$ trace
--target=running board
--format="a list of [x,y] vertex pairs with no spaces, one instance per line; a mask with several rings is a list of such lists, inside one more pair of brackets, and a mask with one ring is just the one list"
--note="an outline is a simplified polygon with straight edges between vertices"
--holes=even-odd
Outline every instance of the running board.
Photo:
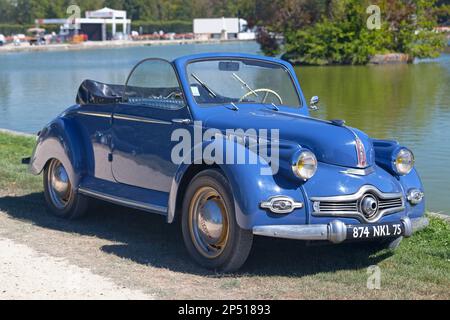
[[111,195],[81,187],[78,190],[80,194],[102,200],[119,205],[124,206],[131,208],[145,211],[162,215],[167,215],[167,208],[160,206],[131,200]]

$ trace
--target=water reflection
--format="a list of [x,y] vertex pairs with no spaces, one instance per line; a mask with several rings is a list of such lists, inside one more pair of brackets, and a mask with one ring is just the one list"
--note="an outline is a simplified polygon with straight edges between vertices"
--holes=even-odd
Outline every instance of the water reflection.
[[2,73],[4,72],[0,73],[0,112],[5,112],[7,108],[10,103],[11,88],[10,83],[10,77],[8,73]]
[[64,52],[37,52],[0,54],[0,128],[4,128],[28,132],[36,132],[52,118],[74,103],[77,90],[82,81],[86,79],[92,79],[103,82],[120,84],[124,83],[132,67],[142,59],[150,57],[159,57],[169,59],[173,59],[182,55],[205,52],[238,52],[257,53],[260,47],[255,43],[232,43],[219,45],[192,45],[156,46]]
[[315,68],[298,68],[297,72],[306,96],[320,95],[322,109],[316,114],[320,117],[330,119],[345,119],[350,126],[362,128],[372,136],[380,138],[390,138],[397,135],[406,127],[413,127],[417,130],[423,130],[429,123],[432,117],[430,110],[437,106],[438,93],[440,82],[445,78],[441,66],[434,64],[408,66],[404,65],[393,66],[347,67]]
[[397,140],[413,150],[415,154],[417,167],[420,172],[425,186],[429,210],[450,213],[450,200],[448,196],[449,189],[450,171],[447,160],[450,156],[450,92],[449,88],[450,78],[450,55],[445,55],[436,61],[411,65],[366,66],[356,67],[301,67],[296,70],[305,94],[308,99],[314,95],[319,95],[321,99],[321,110],[314,114],[323,119],[345,119],[349,125],[363,130],[373,137]]

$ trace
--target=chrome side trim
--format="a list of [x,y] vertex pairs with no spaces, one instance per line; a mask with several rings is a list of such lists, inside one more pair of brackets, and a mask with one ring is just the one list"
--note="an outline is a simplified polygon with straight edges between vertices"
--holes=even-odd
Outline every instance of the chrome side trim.
[[127,115],[119,114],[114,114],[113,117],[114,119],[121,120],[139,122],[145,123],[158,124],[170,125],[173,123],[171,122],[155,119],[142,117],[136,116]]
[[285,115],[294,117],[299,118],[307,119],[322,123],[331,124],[332,126],[332,122],[330,122],[330,121],[312,117],[290,112],[284,111],[280,111],[268,110],[268,112],[273,112],[273,113]]
[[170,225],[171,224],[175,221],[175,215],[176,205],[177,195],[179,184],[177,183],[176,176],[172,179],[171,189],[170,190],[168,203],[167,216],[167,221]]
[[[369,185],[366,185],[361,187],[357,193],[349,195],[322,197],[311,197],[311,201],[313,202],[313,216],[332,217],[341,217],[356,218],[361,222],[374,223],[379,221],[384,216],[405,210],[405,200],[402,193],[383,193],[373,186]],[[377,196],[379,200],[394,200],[398,199],[402,202],[397,206],[383,209],[382,207],[373,218],[369,219],[361,212],[358,209],[358,203],[366,193],[371,193]],[[321,202],[325,202],[328,207],[337,209],[336,211],[326,212],[321,211],[320,206]],[[349,202],[354,202],[356,204],[356,208],[349,208]]]
[[98,117],[107,118],[111,118],[112,114],[107,112],[95,112],[81,111],[77,111],[78,114],[83,115]]
[[100,192],[81,187],[78,190],[81,194],[102,200],[116,204],[132,208],[146,211],[163,215],[167,215],[167,208],[162,206],[153,205],[141,202],[130,200],[115,196],[110,195]]
[[352,134],[355,138],[355,149],[357,157],[358,162],[357,164],[359,168],[363,169],[368,166],[367,165],[367,152],[364,145],[359,137],[355,131],[351,127],[347,126],[342,126],[345,128],[352,133]]
[[370,167],[365,169],[360,169],[350,168],[346,170],[340,171],[341,173],[345,174],[358,175],[362,176],[366,176],[375,172],[375,168],[374,167]]
[[189,119],[172,119],[172,122],[176,124],[179,124],[188,125],[192,124],[192,121]]

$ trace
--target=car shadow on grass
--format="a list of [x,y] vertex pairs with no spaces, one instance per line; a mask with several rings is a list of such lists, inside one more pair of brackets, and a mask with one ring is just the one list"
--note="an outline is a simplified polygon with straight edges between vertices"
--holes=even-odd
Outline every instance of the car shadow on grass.
[[[168,269],[173,271],[208,276],[223,276],[212,272],[206,271],[193,263],[185,250],[181,233],[181,229],[178,224],[168,225],[165,221],[165,217],[141,212],[134,210],[104,203],[98,203],[84,219],[73,221],[66,220],[52,216],[45,207],[43,193],[34,193],[29,195],[19,196],[8,196],[0,198],[0,211],[5,212],[12,218],[31,222],[35,225],[46,229],[67,232],[70,237],[73,233],[108,240],[115,243],[107,245],[99,245],[99,249],[108,254],[115,255],[139,264]],[[374,265],[390,256],[391,252],[384,252],[378,253],[369,246],[362,244],[348,244],[336,246],[307,246],[304,242],[289,240],[255,237],[253,248],[248,260],[241,270],[232,276],[244,275],[249,276],[274,275],[285,276],[303,276],[345,270],[355,270]]]

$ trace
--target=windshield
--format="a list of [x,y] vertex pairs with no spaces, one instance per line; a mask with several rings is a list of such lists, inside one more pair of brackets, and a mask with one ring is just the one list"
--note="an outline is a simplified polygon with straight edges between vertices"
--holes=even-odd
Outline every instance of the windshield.
[[222,60],[209,60],[193,62],[188,65],[187,70],[191,91],[197,103],[201,105],[214,105],[228,103],[233,103],[237,104],[244,103],[273,104],[277,106],[286,106],[296,108],[301,106],[300,100],[289,71],[283,66],[279,64],[266,62],[258,60],[244,59],[224,59]]

